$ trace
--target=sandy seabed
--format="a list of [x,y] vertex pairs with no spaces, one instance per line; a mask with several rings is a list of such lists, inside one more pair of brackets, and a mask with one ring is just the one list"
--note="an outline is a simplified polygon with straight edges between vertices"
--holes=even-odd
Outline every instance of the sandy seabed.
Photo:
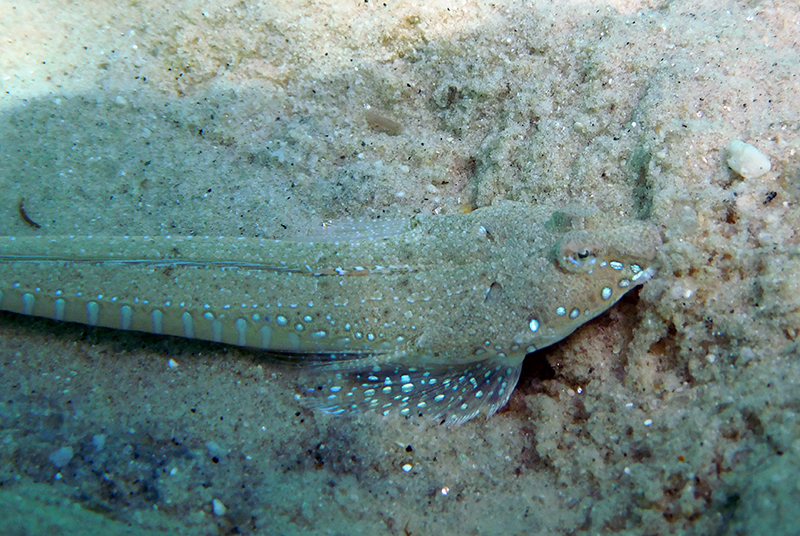
[[[654,223],[663,237],[657,277],[559,345],[529,356],[520,384],[502,413],[450,428],[419,420],[323,416],[299,407],[293,396],[298,374],[240,349],[0,314],[0,531],[4,534],[476,534],[774,535],[798,533],[800,449],[800,254],[800,161],[800,8],[794,1],[513,2],[184,2],[76,3],[0,1],[0,235],[186,234],[271,237],[282,232],[303,233],[327,220],[459,213],[504,200],[559,206],[582,205]],[[743,179],[727,166],[726,146],[735,138],[754,145],[771,160],[772,170],[759,178]],[[37,230],[19,216],[23,197],[25,211]]]

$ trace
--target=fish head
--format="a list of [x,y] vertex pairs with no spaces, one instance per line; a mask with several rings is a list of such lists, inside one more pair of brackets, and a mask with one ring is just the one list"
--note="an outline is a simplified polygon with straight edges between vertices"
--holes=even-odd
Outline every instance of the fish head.
[[654,260],[657,247],[660,243],[659,235],[653,226],[642,222],[634,222],[613,228],[591,230],[571,230],[561,233],[553,233],[551,238],[554,242],[544,265],[535,270],[535,276],[524,282],[519,294],[526,303],[520,302],[523,323],[513,337],[513,342],[529,352],[548,346],[563,339],[585,323],[606,311],[632,289],[652,278],[656,271]]

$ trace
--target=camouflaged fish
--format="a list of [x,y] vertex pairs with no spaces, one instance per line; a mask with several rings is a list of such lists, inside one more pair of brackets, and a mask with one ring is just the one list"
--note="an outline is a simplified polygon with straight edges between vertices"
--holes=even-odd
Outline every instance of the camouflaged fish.
[[178,236],[148,237],[0,237],[0,309],[69,322],[206,340],[266,351],[292,361],[313,364],[318,372],[306,392],[315,407],[337,414],[374,410],[384,414],[425,415],[452,424],[466,421],[482,411],[491,415],[506,403],[515,386],[526,354],[557,342],[613,305],[630,289],[650,278],[658,236],[651,226],[612,215],[565,210],[555,212],[508,202],[466,214],[416,217],[348,232],[333,231],[303,240]]

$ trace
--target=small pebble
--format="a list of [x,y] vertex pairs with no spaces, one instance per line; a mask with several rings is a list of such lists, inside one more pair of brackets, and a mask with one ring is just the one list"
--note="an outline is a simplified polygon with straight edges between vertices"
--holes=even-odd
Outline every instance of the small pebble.
[[378,132],[381,132],[393,136],[400,134],[403,130],[403,126],[395,120],[372,111],[367,111],[365,114],[366,121],[369,127]]
[[221,457],[225,456],[226,452],[223,448],[213,441],[208,441],[205,445],[209,455],[213,457]]
[[746,179],[758,178],[771,170],[771,164],[768,158],[756,148],[753,146],[738,140],[732,140],[727,148],[728,156],[727,162],[730,168],[741,176]]
[[92,443],[96,450],[98,451],[102,449],[105,443],[106,437],[108,437],[104,434],[97,434],[92,437]]
[[168,363],[168,367],[171,369],[175,369],[178,367],[178,363],[173,359],[169,359]]
[[406,472],[407,472],[411,471],[412,467],[412,465],[410,464],[406,464],[402,466],[402,470]]
[[64,467],[69,463],[73,456],[74,452],[72,447],[66,446],[68,447],[63,447],[57,450],[50,455],[48,459],[58,468],[60,469]]
[[213,499],[212,504],[213,512],[215,516],[224,516],[227,511],[227,507],[218,499]]

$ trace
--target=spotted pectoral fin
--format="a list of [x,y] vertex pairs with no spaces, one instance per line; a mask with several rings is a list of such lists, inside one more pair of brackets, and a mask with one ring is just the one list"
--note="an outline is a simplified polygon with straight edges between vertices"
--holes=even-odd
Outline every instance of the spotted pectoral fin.
[[375,411],[384,415],[397,414],[404,416],[422,416],[451,425],[459,424],[471,419],[482,411],[489,417],[506,404],[519,378],[521,364],[513,366],[500,363],[491,358],[482,361],[442,367],[413,368],[400,365],[377,366],[367,371],[336,372],[312,377],[302,393],[305,406],[335,415]]

